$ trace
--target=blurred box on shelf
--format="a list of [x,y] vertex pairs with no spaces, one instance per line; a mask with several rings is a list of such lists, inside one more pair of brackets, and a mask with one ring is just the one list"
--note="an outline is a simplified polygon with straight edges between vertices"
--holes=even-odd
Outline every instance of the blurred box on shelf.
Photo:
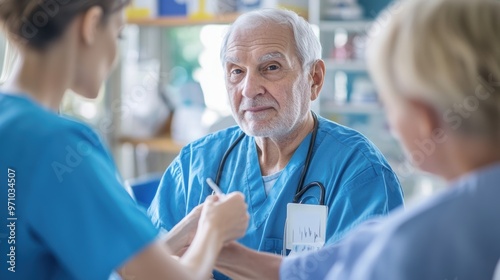
[[157,13],[157,4],[156,0],[135,0],[131,2],[131,4],[126,7],[125,12],[125,13],[127,20],[139,19],[150,18],[156,17]]
[[348,60],[353,59],[354,55],[354,48],[351,35],[350,37],[346,29],[336,29],[334,37],[334,45],[331,52],[330,57],[337,60]]
[[237,0],[237,10],[242,13],[257,9],[263,7],[262,1],[260,0]]
[[363,16],[363,8],[358,4],[356,0],[329,0],[325,1],[323,13],[323,19],[330,20],[360,20]]
[[189,0],[158,0],[158,16],[162,17],[169,16],[186,16],[187,14],[187,1],[191,1]]
[[333,40],[333,44],[326,42],[323,44],[327,47],[332,48],[328,56],[336,60],[362,60],[365,58],[366,40],[366,35],[361,32],[350,32],[346,29],[342,28],[338,28],[334,30]]
[[215,14],[228,14],[237,12],[238,8],[238,4],[237,0],[216,0],[215,6],[216,6]]
[[357,77],[353,82],[351,95],[350,100],[351,103],[360,105],[378,103],[378,96],[374,85],[370,78],[362,77]]
[[[294,11],[295,12],[301,16],[306,19],[308,18],[308,0],[259,0],[262,1],[261,7],[266,8],[281,8]],[[244,0],[239,0],[242,1]]]
[[189,18],[194,19],[211,19],[218,15],[235,13],[237,10],[238,0],[187,0],[187,13]]

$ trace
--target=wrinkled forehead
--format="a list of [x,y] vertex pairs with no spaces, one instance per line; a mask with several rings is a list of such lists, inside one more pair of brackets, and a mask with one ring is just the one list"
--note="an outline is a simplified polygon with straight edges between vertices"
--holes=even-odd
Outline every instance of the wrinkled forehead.
[[277,36],[280,37],[285,38],[289,41],[294,42],[293,33],[291,27],[286,24],[282,23],[281,24],[270,20],[246,18],[235,22],[232,27],[232,31],[228,39],[229,42],[237,40],[242,40],[246,39],[251,40],[259,38],[272,38]]
[[246,21],[237,22],[228,38],[226,47],[224,60],[227,61],[235,58],[235,56],[248,54],[251,53],[259,53],[259,59],[279,58],[283,58],[287,56],[296,56],[295,43],[292,30],[286,25],[269,22],[250,22]]

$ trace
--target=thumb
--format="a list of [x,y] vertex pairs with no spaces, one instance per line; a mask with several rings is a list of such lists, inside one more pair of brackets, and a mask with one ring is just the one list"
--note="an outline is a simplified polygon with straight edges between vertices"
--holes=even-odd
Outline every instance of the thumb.
[[211,195],[207,196],[207,197],[205,201],[205,203],[213,203],[219,201],[219,197],[215,195]]

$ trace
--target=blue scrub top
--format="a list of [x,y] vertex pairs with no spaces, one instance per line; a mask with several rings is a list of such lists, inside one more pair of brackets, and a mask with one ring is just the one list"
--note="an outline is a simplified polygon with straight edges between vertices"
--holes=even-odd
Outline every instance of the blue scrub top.
[[[356,131],[319,117],[319,126],[316,140],[313,147],[313,155],[308,173],[305,179],[305,184],[315,181],[321,182],[326,188],[325,203],[328,207],[326,243],[332,244],[339,240],[352,228],[363,221],[386,214],[403,203],[402,191],[398,179],[378,149],[362,135]],[[241,191],[245,195],[250,217],[249,227],[245,236],[238,241],[251,249],[280,254],[283,248],[283,237],[287,204],[292,202],[310,143],[311,133],[300,144],[268,195],[266,194],[258,159],[256,143],[253,137],[245,136],[227,158],[219,186],[225,192]],[[205,181],[207,177],[214,179],[224,153],[242,132],[238,127],[233,127],[205,137],[186,146],[165,172],[156,195],[149,209],[149,213],[155,225],[169,230],[210,194],[211,190]],[[303,196],[307,203],[318,204],[319,191],[316,187]],[[216,274],[217,279],[223,278]]]
[[459,279],[492,279],[496,269],[499,274],[495,276],[500,278],[500,202],[500,189],[498,185],[500,178],[500,162],[466,175],[453,183],[444,192],[421,204],[405,211],[396,211],[387,218],[368,222],[353,230],[351,234],[339,243],[316,252],[287,258],[282,262],[280,270],[280,279],[354,279],[359,280],[378,279],[382,280]]
[[84,124],[62,117],[44,109],[26,97],[0,94],[0,279],[108,279],[114,269],[118,268],[156,238],[157,231],[145,213],[138,209],[134,201],[123,188],[112,159],[96,134]]

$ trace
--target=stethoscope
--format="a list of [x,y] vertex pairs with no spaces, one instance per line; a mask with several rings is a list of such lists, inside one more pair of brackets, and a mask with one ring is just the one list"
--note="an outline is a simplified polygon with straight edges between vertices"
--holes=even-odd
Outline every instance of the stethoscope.
[[[312,157],[313,151],[313,147],[315,143],[316,138],[318,129],[318,121],[317,117],[315,113],[311,111],[313,118],[314,122],[314,126],[308,149],[304,168],[303,168],[301,173],[299,182],[294,196],[293,203],[302,203],[301,199],[304,194],[309,190],[314,187],[318,187],[320,191],[320,195],[319,204],[324,206],[325,189],[324,185],[320,182],[316,181],[310,183],[305,186],[303,186],[310,164]],[[215,183],[219,185],[221,176],[223,171],[226,160],[229,155],[238,143],[244,138],[245,134],[242,132],[234,142],[230,146],[223,156],[218,168],[215,179]]]

